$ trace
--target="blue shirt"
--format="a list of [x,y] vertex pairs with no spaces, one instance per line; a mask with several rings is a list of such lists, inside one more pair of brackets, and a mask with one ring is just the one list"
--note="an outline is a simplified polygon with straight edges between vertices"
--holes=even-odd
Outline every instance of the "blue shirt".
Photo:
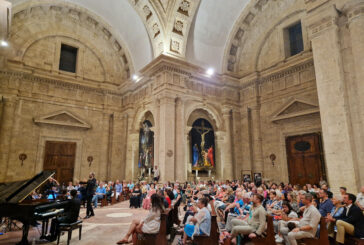
[[116,192],[120,193],[121,191],[122,193],[122,184],[116,184],[115,187]]
[[99,187],[101,186],[97,187],[96,192],[97,193],[107,194],[106,193],[106,189],[103,187]]
[[[235,202],[238,203],[240,208],[244,205],[244,204],[243,200],[239,200]],[[237,213],[239,216],[240,214],[239,208],[235,207],[234,209],[234,213]]]
[[327,214],[331,213],[332,209],[334,206],[331,200],[329,199],[325,200],[324,202],[320,203],[319,207],[319,211],[322,217],[326,217],[327,215]]
[[335,213],[336,208],[334,205],[331,211],[331,216],[336,219],[340,218],[342,216],[344,209],[344,207],[340,207]]

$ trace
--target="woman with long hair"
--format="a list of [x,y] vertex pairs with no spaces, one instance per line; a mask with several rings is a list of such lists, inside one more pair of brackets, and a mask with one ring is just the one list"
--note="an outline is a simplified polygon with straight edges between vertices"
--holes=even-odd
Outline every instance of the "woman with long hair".
[[[164,207],[162,199],[158,194],[153,194],[151,197],[151,202],[152,206],[147,216],[142,220],[134,219],[131,224],[127,233],[123,238],[123,239],[117,242],[117,244],[125,244],[133,242],[135,245],[136,243],[137,236],[134,236],[134,234],[139,233],[154,234],[159,232],[161,220],[160,221],[161,215],[164,211]],[[132,240],[129,240],[130,237],[132,237]]]

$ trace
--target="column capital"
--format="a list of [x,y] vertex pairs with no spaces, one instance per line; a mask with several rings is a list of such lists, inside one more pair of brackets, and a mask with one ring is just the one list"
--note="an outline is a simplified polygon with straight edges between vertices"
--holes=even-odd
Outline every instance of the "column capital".
[[363,17],[364,15],[364,1],[362,0],[352,0],[347,3],[344,6],[342,10],[345,15],[347,16],[349,25],[354,21],[360,17]]
[[309,14],[308,15],[306,20],[307,22],[310,39],[313,39],[319,36],[326,30],[333,28],[338,28],[337,24],[338,16],[339,18],[338,12],[335,7],[334,5],[328,5],[324,7],[326,8],[321,8],[320,11],[316,11]]

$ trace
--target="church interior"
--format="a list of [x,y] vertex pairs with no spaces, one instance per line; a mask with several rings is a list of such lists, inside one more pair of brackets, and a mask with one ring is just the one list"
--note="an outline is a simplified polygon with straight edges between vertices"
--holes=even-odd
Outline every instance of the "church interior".
[[[235,181],[260,183],[288,183],[295,185],[326,183],[333,194],[340,194],[341,187],[353,194],[364,192],[364,130],[364,11],[364,0],[70,0],[0,0],[0,184],[0,218],[4,217],[10,200],[16,200],[18,206],[26,197],[15,198],[25,191],[9,188],[25,180],[38,180],[32,191],[48,180],[43,173],[51,173],[60,187],[83,182],[88,184],[91,172],[98,184],[119,181],[123,184],[156,183],[161,186],[172,183],[190,183],[196,187],[200,183],[218,183]],[[141,218],[148,214],[145,210],[128,210],[129,201],[95,210],[96,216],[83,221],[84,228],[81,241],[73,232],[72,244],[115,244],[128,229],[132,216]],[[0,235],[0,244],[14,244],[21,239],[21,230]],[[39,236],[38,231],[30,227],[29,238]],[[110,242],[98,240],[104,234],[110,234]],[[89,218],[88,210],[81,208],[81,213]],[[66,244],[67,235],[61,237],[61,244]]]

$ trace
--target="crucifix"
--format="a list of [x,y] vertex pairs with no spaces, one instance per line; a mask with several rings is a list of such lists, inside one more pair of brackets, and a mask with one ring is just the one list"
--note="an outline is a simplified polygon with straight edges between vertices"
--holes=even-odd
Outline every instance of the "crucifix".
[[201,126],[196,126],[194,127],[196,130],[201,136],[201,150],[204,151],[205,143],[205,135],[211,131],[212,129],[213,128],[205,127],[205,124],[203,120],[201,123]]

